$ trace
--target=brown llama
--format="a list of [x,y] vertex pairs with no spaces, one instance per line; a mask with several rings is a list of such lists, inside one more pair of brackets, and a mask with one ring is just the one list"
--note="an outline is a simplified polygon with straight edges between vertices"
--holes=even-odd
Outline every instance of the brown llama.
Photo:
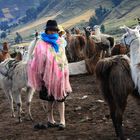
[[81,35],[71,35],[69,31],[66,31],[66,39],[68,44],[66,48],[66,52],[68,59],[69,62],[74,62],[79,61],[84,59],[84,49],[86,44],[85,37]]
[[5,59],[10,58],[9,50],[8,45],[8,43],[6,42],[3,43],[3,48],[1,52],[0,53],[0,62],[4,61]]
[[105,99],[109,105],[110,113],[115,130],[118,140],[126,140],[124,136],[122,125],[123,118],[123,114],[125,110],[127,103],[127,98],[129,94],[136,95],[138,96],[138,94],[137,90],[134,90],[134,84],[131,77],[130,65],[130,61],[128,57],[125,55],[119,55],[103,59],[101,60],[97,63],[95,73],[96,71],[96,76],[99,81],[101,90]]
[[89,30],[86,29],[88,28],[84,28],[86,37],[86,47],[84,53],[85,51],[85,59],[87,71],[90,73],[88,74],[94,74],[95,68],[95,67],[97,63],[100,59],[105,57],[105,51],[109,51],[108,50],[110,46],[109,45],[105,45],[101,42],[97,43],[96,44],[94,40],[91,36],[91,34]]
[[124,44],[118,44],[114,45],[114,46],[111,51],[111,55],[114,56],[114,55],[127,54],[129,53],[129,48],[128,47],[123,45]]

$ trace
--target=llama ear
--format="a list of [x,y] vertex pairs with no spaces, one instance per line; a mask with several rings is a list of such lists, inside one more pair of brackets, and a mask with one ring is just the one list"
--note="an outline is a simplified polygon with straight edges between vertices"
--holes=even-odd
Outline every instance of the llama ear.
[[132,29],[131,29],[125,25],[124,25],[120,27],[120,29],[124,29],[126,32],[131,33],[132,31]]
[[120,29],[124,30],[123,29],[126,31],[128,31],[128,27],[125,25],[121,26],[120,25]]
[[139,25],[135,27],[135,31],[136,30],[140,31],[140,26]]

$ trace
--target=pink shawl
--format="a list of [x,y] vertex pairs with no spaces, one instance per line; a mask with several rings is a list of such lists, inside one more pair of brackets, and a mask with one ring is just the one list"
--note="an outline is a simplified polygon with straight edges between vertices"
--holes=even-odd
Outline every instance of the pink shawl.
[[35,47],[34,56],[32,60],[28,63],[28,82],[29,86],[30,86],[36,90],[40,90],[42,85],[42,81],[44,81],[45,85],[48,90],[48,94],[54,96],[55,100],[59,100],[64,98],[67,94],[67,92],[72,92],[71,86],[69,81],[69,77],[68,62],[65,53],[64,48],[59,45],[60,46],[59,50],[60,49],[59,53],[56,53],[54,49],[51,46],[51,45],[46,42],[42,41],[44,40],[39,40],[36,45]]

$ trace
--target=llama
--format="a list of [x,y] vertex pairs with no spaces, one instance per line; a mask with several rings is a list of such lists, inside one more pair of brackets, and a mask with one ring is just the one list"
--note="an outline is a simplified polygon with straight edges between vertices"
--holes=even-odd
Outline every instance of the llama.
[[81,35],[71,35],[69,31],[67,29],[66,34],[66,39],[68,44],[66,48],[66,52],[68,59],[69,62],[74,62],[79,61],[84,59],[84,51],[83,53],[86,44],[85,37]]
[[129,48],[126,46],[120,43],[121,44],[115,44],[111,50],[111,54],[112,56],[117,55],[124,54],[128,54],[129,52]]
[[126,56],[128,55],[117,55],[115,56],[103,59],[99,61],[98,62],[96,66],[96,71],[95,69],[97,79],[99,80],[101,90],[105,99],[107,102],[109,106],[111,118],[114,126],[115,128],[116,135],[118,139],[119,140],[125,140],[125,136],[124,135],[122,126],[123,116],[124,111],[127,104],[127,99],[129,94],[133,94],[134,88],[134,84],[131,77],[130,64],[130,59]]
[[111,36],[110,35],[101,33],[100,28],[100,26],[96,25],[93,27],[94,34],[91,35],[91,38],[93,38],[94,42],[98,43],[102,43],[102,46],[109,46],[109,49],[106,51],[107,55],[111,55],[111,49],[114,45],[114,38]]
[[85,60],[87,69],[90,74],[94,74],[95,68],[95,67],[97,63],[100,59],[105,57],[105,51],[108,51],[109,47],[109,45],[105,45],[101,43],[103,42],[95,43],[95,42],[91,36],[91,35],[90,31],[86,28],[84,28],[86,37],[86,46],[84,51],[85,53]]
[[140,38],[139,29],[138,31],[137,26],[135,29],[131,29],[125,26],[122,26],[124,27],[120,27],[126,30],[126,32],[123,36],[122,39],[122,43],[128,46],[129,46],[130,50],[130,58],[131,62],[130,64],[131,68],[131,72],[132,78],[134,82],[135,86],[135,88],[137,88],[140,94],[140,66],[139,68],[140,64]]
[[123,28],[125,29],[127,33],[123,35],[122,39],[122,43],[130,47],[130,59],[125,55],[119,55],[108,58],[103,59],[98,62],[96,66],[96,74],[98,81],[99,79],[101,89],[110,109],[110,113],[116,133],[118,140],[125,140],[124,131],[123,133],[122,124],[122,119],[125,108],[127,104],[127,98],[130,93],[132,95],[138,99],[140,98],[139,90],[140,92],[139,73],[140,69],[139,66],[140,56],[139,52],[140,42],[140,38],[139,31],[136,29],[133,30],[125,26]]
[[19,122],[22,122],[21,116],[22,110],[22,104],[21,97],[22,89],[26,87],[27,101],[28,111],[28,115],[30,120],[34,120],[32,118],[30,107],[31,105],[31,101],[33,96],[34,90],[28,86],[27,69],[28,62],[18,61],[14,60],[16,59],[9,58],[7,59],[1,63],[0,64],[0,83],[2,88],[9,100],[9,101],[11,108],[12,113],[12,117],[15,117],[14,109],[13,104],[14,101],[17,105],[18,117]]
[[0,62],[4,61],[5,59],[10,58],[9,50],[8,47],[8,43],[6,42],[3,43],[3,48],[0,53]]

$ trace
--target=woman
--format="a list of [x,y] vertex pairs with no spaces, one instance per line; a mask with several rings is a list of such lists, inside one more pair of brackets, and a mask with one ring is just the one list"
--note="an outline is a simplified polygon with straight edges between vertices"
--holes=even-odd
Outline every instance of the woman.
[[[45,99],[43,99],[48,101],[48,124],[47,122],[48,127],[57,127],[60,129],[64,129],[66,125],[65,124],[65,106],[64,102],[69,93],[72,91],[69,81],[68,61],[67,60],[64,49],[61,46],[60,39],[58,34],[59,28],[58,30],[57,22],[54,20],[49,20],[46,25],[46,27],[45,32],[41,34],[41,39],[38,40],[35,47],[33,59],[29,62],[28,76],[29,81],[29,85],[39,92],[40,94],[40,99],[42,95],[42,94],[46,94]],[[53,116],[53,107],[55,102],[57,102],[58,106],[58,110],[60,115],[60,122],[61,123],[57,124],[56,123]]]

